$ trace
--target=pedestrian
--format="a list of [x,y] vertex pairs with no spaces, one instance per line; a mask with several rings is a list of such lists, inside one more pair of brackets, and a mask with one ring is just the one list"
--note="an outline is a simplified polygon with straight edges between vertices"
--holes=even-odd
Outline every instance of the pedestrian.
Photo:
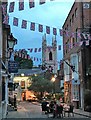
[[57,106],[56,101],[54,101],[53,112],[53,117],[54,119],[57,115]]
[[63,107],[59,101],[58,100],[57,107],[57,117],[63,117]]
[[49,105],[50,114],[51,113],[53,113],[54,102],[52,100]]
[[14,95],[14,109],[17,110],[17,104],[16,99],[16,95]]
[[72,102],[69,106],[69,110],[68,117],[72,112],[73,117],[74,115],[74,111],[73,113],[74,107]]
[[48,102],[44,99],[41,105],[42,107],[42,113],[45,112],[45,114],[47,110],[47,106]]

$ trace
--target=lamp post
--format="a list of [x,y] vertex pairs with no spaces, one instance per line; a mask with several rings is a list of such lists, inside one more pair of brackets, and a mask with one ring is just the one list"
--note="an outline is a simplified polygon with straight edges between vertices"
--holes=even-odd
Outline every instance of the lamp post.
[[53,84],[53,93],[55,99],[55,83],[57,75],[54,75],[51,80]]
[[[12,32],[9,36],[8,34],[8,45],[9,55],[10,59],[11,59],[14,47],[15,44],[17,44],[17,39],[14,38],[12,34]],[[14,61],[14,56],[12,60]]]
[[[7,84],[12,83],[12,86],[14,91],[13,77],[14,77],[14,73],[16,70],[15,66],[18,64],[15,63],[15,61],[14,61],[14,47],[17,44],[17,39],[14,38],[12,33],[7,36],[7,50],[8,50],[8,57],[9,59],[8,59],[8,74],[10,74],[10,76],[12,76],[12,78],[10,77],[10,80],[9,79]],[[14,107],[16,108],[16,102],[14,101],[13,105],[14,105]],[[12,90],[12,96],[14,95]],[[15,100],[15,96],[14,96],[14,100]],[[14,71],[13,73],[12,71]],[[11,80],[11,81],[10,81]],[[7,98],[8,98],[8,97]],[[13,102],[13,101],[12,101]]]

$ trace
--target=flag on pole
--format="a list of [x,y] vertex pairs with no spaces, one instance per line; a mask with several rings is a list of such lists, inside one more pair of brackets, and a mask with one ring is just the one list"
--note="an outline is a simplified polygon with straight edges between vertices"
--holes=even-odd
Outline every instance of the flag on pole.
[[39,24],[39,32],[43,32],[43,25]]
[[30,30],[35,31],[35,24],[36,23],[32,22],[31,21]]
[[27,21],[26,20],[22,20],[22,24],[21,28],[22,28],[26,29],[27,27]]
[[19,0],[19,11],[22,10],[24,10],[24,1],[22,0],[23,1]]
[[31,8],[35,7],[35,3],[34,0],[29,0],[29,7]]
[[14,8],[15,2],[10,2],[9,9],[9,13],[12,12],[14,12]]
[[39,4],[41,5],[45,3],[46,0],[40,0]]
[[46,26],[46,33],[49,34],[50,34],[50,27],[48,26]]
[[57,29],[55,28],[53,28],[53,35],[57,35]]
[[14,26],[18,26],[18,18],[14,17],[13,20],[13,24]]

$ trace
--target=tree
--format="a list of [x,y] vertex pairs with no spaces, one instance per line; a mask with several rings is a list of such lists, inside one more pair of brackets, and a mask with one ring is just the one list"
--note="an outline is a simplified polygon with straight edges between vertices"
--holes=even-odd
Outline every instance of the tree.
[[39,93],[41,96],[42,97],[44,93],[44,92],[48,92],[48,93],[52,92],[53,86],[53,85],[50,79],[47,78],[49,77],[44,74],[39,74],[41,75],[33,76],[35,75],[31,76],[30,81],[31,79],[31,84],[29,88],[27,89],[32,90],[35,92]]
[[15,62],[16,60],[19,64],[19,68],[22,69],[31,69],[33,66],[33,61],[30,59],[21,58],[17,56],[15,58]]

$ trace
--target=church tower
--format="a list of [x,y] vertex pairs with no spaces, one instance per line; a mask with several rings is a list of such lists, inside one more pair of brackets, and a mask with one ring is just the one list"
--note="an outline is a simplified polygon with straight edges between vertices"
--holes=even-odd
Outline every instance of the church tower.
[[58,67],[57,62],[57,44],[56,37],[53,37],[52,40],[52,45],[51,46],[47,45],[46,34],[42,37],[42,64],[46,66],[46,68],[50,70],[51,72],[56,73],[57,73],[57,65]]

